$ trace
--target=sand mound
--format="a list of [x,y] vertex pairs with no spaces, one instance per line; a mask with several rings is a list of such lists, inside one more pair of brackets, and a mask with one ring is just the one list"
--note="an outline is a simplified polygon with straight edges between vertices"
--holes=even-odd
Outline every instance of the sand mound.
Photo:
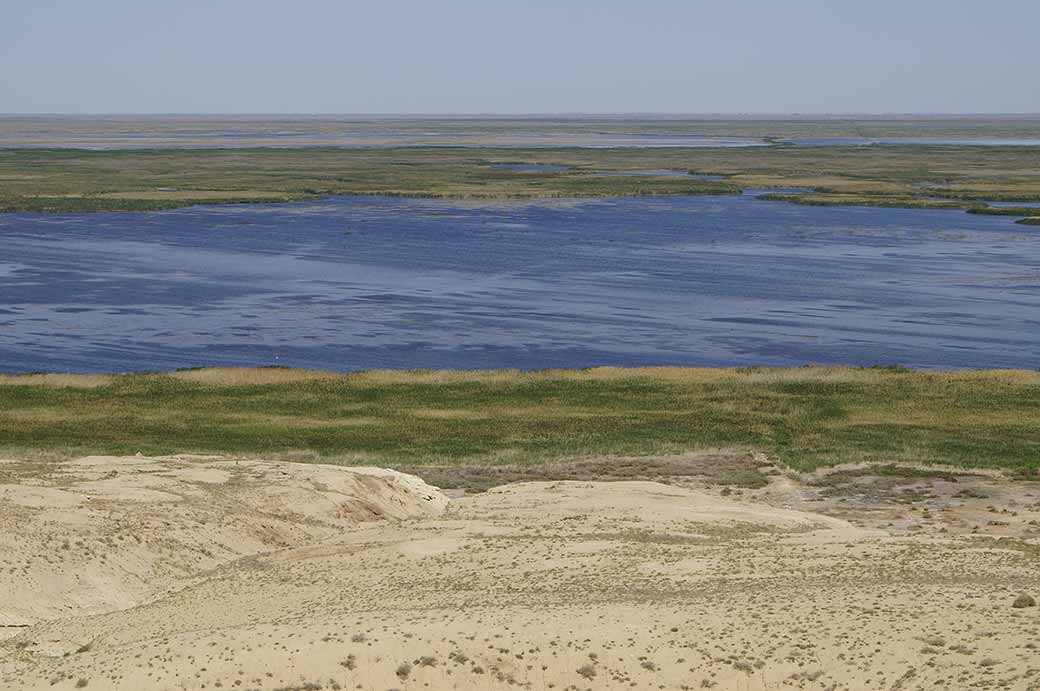
[[3,464],[0,478],[0,515],[3,521],[0,545],[4,568],[0,572],[0,626],[22,625],[45,619],[131,607],[244,556],[320,542],[355,524],[380,519],[402,519],[444,511],[448,501],[440,492],[414,477],[390,470],[205,458],[90,457],[59,464]]

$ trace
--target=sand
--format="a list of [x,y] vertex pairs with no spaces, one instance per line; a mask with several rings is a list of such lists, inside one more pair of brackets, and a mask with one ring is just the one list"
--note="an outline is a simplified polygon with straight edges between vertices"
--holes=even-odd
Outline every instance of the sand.
[[777,469],[764,489],[736,491],[689,482],[682,486],[648,482],[525,482],[449,499],[417,478],[379,469],[179,457],[175,458],[93,458],[56,464],[0,463],[1,577],[0,688],[7,689],[534,689],[885,689],[1040,688],[1040,613],[1011,605],[1021,592],[1040,596],[1037,563],[1040,504],[1037,484],[962,473],[900,479],[861,468],[804,479]]

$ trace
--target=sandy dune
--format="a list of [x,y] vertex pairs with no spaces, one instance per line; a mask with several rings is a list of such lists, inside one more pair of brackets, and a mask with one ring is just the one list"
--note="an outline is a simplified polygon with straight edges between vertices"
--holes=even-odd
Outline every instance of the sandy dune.
[[0,689],[481,689],[514,687],[572,689],[809,689],[1040,688],[1040,616],[1037,608],[1011,606],[1021,592],[1040,594],[1035,526],[1040,514],[1035,485],[976,475],[900,480],[858,474],[847,483],[807,484],[779,473],[761,490],[738,492],[646,482],[529,482],[448,500],[418,479],[388,471],[211,459],[94,458],[45,466],[11,462],[0,465],[0,514],[3,520],[0,619],[11,635],[0,646]]

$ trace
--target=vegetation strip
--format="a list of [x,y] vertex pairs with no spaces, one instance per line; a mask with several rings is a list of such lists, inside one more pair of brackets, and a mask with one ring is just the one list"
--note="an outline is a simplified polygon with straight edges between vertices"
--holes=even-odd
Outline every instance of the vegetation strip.
[[[786,194],[769,198],[800,203],[926,208],[961,208],[987,214],[983,200],[1040,201],[1040,172],[1033,147],[909,146],[884,147],[630,148],[621,149],[412,147],[371,149],[309,148],[285,149],[167,149],[116,151],[57,149],[0,149],[0,212],[156,211],[205,203],[256,203],[315,199],[332,195],[376,195],[492,200],[661,195],[732,194],[751,188],[813,190],[812,196]],[[683,169],[699,175],[718,175],[719,181],[680,176],[602,175],[603,169],[625,173]],[[566,170],[516,170],[495,167],[503,163],[557,166]],[[1036,212],[1018,208],[1012,215],[1031,216]]]
[[394,371],[339,374],[279,369],[232,370],[220,369],[104,377],[51,375],[0,377],[0,458],[64,458],[95,453],[122,454],[219,453],[313,461],[402,467],[463,465],[516,466],[595,457],[661,455],[716,448],[759,449],[802,472],[847,462],[910,463],[1006,469],[1014,474],[1035,474],[1040,464],[1040,373],[1031,371],[929,371],[810,367],[791,369],[600,368],[587,370],[507,371]]

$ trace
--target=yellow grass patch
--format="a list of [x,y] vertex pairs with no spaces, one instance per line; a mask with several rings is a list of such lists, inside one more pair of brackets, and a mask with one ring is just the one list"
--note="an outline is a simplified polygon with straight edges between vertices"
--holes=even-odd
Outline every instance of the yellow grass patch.
[[53,374],[5,375],[0,375],[0,386],[6,385],[63,387],[80,388],[95,388],[108,385],[114,382],[116,377],[112,375],[98,375],[64,374]]
[[[820,382],[838,383],[842,382],[865,383],[886,381],[898,374],[883,368],[874,369],[837,366],[809,366],[794,368],[757,367],[753,368],[642,367],[600,367],[585,369],[552,369],[525,371],[512,369],[494,370],[373,370],[345,373],[317,370],[277,368],[203,368],[152,375],[214,386],[231,386],[281,384],[302,381],[324,380],[358,384],[415,385],[464,383],[513,383],[556,381],[613,381],[636,379],[678,384],[743,381],[749,383]],[[938,382],[984,382],[1040,385],[1040,372],[1028,370],[992,370],[914,371],[913,377],[925,377]],[[0,385],[28,385],[62,387],[93,388],[113,384],[122,376],[143,376],[129,375],[32,374],[28,375],[0,375]],[[432,409],[424,412],[429,417],[453,415],[456,411],[440,411]]]
[[[415,417],[434,419],[487,419],[491,417],[491,413],[466,410],[436,409],[419,409],[415,410],[410,410],[409,414]],[[500,410],[495,410],[495,414],[500,414]]]
[[800,176],[739,174],[728,178],[727,182],[741,186],[753,188],[790,187],[813,188],[824,188],[837,191],[850,193],[881,192],[887,193],[908,191],[914,189],[907,185],[884,181],[864,179],[855,179],[837,176]]
[[990,192],[996,194],[1002,193],[1011,194],[1022,194],[1033,195],[1040,194],[1040,182],[1033,182],[974,182],[945,185],[937,189],[940,191],[977,192]]
[[345,375],[332,372],[316,370],[271,368],[203,368],[174,372],[164,375],[180,380],[218,386],[232,386],[278,384],[300,381],[309,381],[323,379],[338,379]]
[[388,420],[369,417],[320,418],[280,415],[257,414],[250,416],[243,416],[237,415],[225,422],[234,425],[266,425],[270,426],[303,429],[310,429],[330,427],[359,427],[369,425],[388,425]]

